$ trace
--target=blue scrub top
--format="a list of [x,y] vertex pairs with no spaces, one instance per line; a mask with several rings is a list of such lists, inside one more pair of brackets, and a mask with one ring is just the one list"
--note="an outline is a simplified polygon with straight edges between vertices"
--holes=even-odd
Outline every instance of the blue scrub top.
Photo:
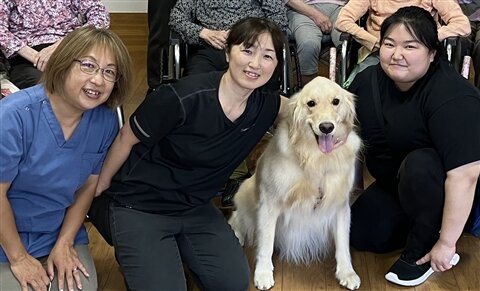
[[[107,151],[118,131],[117,119],[114,112],[103,105],[84,113],[80,122],[69,140],[65,141],[62,130],[49,101],[43,85],[38,85],[10,95],[0,101],[0,182],[11,182],[7,195],[14,214],[17,229],[28,253],[36,258],[48,255],[56,242],[67,209],[74,201],[74,194],[86,181],[89,176],[99,174]],[[88,244],[88,238],[85,229],[82,225],[74,244]],[[0,246],[0,262],[8,261]]]

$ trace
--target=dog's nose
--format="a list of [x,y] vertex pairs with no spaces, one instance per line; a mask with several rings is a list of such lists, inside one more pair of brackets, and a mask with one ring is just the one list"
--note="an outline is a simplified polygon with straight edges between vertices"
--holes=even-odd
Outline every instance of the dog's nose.
[[319,125],[319,127],[320,131],[325,134],[328,134],[332,132],[334,128],[334,124],[330,122],[324,122]]

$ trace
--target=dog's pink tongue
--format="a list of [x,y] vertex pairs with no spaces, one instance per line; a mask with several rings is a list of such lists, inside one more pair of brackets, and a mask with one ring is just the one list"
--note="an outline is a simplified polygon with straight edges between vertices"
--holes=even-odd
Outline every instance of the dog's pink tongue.
[[333,139],[333,135],[329,134],[327,135],[323,135],[319,136],[318,141],[319,146],[320,150],[324,153],[329,153],[333,150],[334,146]]

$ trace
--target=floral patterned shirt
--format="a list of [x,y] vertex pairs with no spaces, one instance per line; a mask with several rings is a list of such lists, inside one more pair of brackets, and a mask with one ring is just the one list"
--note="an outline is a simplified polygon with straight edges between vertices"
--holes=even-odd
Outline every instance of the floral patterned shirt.
[[22,48],[26,46],[31,47],[42,44],[54,43],[76,28],[83,25],[94,25],[97,27],[108,28],[110,23],[110,18],[107,10],[100,0],[0,0],[0,47],[5,56],[9,58],[15,55]]
[[200,31],[204,28],[215,30],[228,30],[239,20],[246,17],[262,17],[270,19],[280,26],[282,30],[286,32],[288,23],[286,12],[285,0],[178,0],[171,12],[169,25],[182,36],[185,41],[190,44],[203,44],[203,40],[199,37]]

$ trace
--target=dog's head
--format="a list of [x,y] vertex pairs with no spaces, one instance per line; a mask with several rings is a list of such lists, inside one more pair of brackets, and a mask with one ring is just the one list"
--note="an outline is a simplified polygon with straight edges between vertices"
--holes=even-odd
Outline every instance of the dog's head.
[[328,153],[344,143],[354,126],[355,112],[355,104],[354,95],[343,89],[337,84],[324,77],[317,77],[306,85],[300,92],[293,96],[290,102],[290,136],[294,141],[303,138],[314,138],[316,141],[321,152]]

